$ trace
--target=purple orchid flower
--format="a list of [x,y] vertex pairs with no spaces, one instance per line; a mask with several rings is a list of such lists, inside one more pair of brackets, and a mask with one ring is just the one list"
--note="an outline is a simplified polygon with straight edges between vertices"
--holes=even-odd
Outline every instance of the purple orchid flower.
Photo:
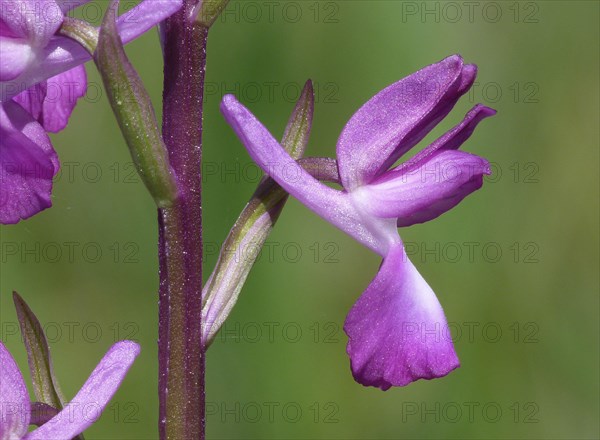
[[93,371],[88,379],[72,401],[52,418],[41,426],[28,433],[28,427],[32,422],[31,415],[32,407],[24,380],[16,363],[2,342],[0,342],[0,440],[68,440],[80,434],[95,421],[117,390],[140,351],[138,344],[130,341],[122,341],[113,345]]
[[293,160],[254,115],[231,95],[223,97],[221,111],[258,165],[287,191],[320,216],[383,257],[383,262],[377,275],[349,312],[344,327],[349,339],[347,348],[354,377],[361,384],[386,390],[392,386],[403,386],[420,378],[429,379],[444,376],[459,366],[442,308],[435,294],[408,258],[396,226],[407,226],[433,219],[455,206],[465,197],[482,186],[483,175],[490,173],[488,162],[483,158],[457,150],[470,136],[479,122],[496,111],[477,104],[459,124],[408,161],[393,168],[395,162],[428,134],[451,110],[461,96],[469,90],[476,76],[476,66],[465,64],[460,56],[454,55],[421,70],[382,90],[358,110],[344,127],[337,144],[338,165],[343,191],[336,190],[317,181]]
[[[82,64],[91,59],[90,54],[79,44],[73,40],[56,33],[68,13],[76,7],[89,2],[91,0],[3,0],[0,10],[0,99],[3,102],[34,85]],[[182,0],[145,0],[118,18],[117,24],[122,41],[126,44],[144,33],[180,9],[182,5]]]
[[[87,80],[83,63],[91,59],[90,55],[80,44],[69,38],[57,34],[66,14],[89,0],[2,0],[0,10],[0,223],[5,224],[17,223],[51,206],[52,179],[59,170],[59,161],[46,132],[57,132],[65,128],[78,98],[85,96]],[[180,9],[183,0],[145,0],[119,18],[117,24],[123,43],[130,42]]]

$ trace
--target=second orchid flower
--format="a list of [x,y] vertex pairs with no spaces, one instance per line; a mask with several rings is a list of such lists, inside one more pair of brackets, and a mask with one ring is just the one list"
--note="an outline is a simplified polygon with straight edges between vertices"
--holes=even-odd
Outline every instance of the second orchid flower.
[[469,194],[482,186],[483,176],[490,173],[488,162],[481,157],[457,150],[472,133],[479,121],[496,113],[488,107],[476,105],[459,124],[408,161],[393,168],[395,162],[421,140],[450,112],[461,96],[469,90],[475,79],[477,66],[463,63],[461,56],[454,55],[414,73],[381,91],[358,110],[346,125],[337,143],[337,159],[343,190],[335,190],[321,183],[304,170],[281,146],[253,114],[231,95],[224,96],[221,107],[223,114],[258,165],[287,191],[323,218],[383,257],[383,262],[377,275],[349,312],[344,328],[349,337],[347,349],[355,379],[361,384],[387,389],[393,386],[404,386],[418,379],[429,379],[444,376],[460,365],[448,332],[447,321],[436,295],[408,258],[397,228],[431,220],[452,208]]

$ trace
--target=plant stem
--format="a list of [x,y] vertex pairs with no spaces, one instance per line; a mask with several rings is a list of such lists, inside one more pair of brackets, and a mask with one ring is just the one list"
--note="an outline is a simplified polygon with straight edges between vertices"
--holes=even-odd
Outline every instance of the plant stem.
[[164,23],[164,52],[163,135],[169,154],[170,162],[177,177],[179,194],[174,206],[159,210],[159,259],[160,277],[159,300],[159,431],[161,440],[204,440],[205,420],[205,359],[201,341],[202,245],[201,165],[202,153],[202,113],[208,29],[187,19],[197,0],[185,0],[183,8]]

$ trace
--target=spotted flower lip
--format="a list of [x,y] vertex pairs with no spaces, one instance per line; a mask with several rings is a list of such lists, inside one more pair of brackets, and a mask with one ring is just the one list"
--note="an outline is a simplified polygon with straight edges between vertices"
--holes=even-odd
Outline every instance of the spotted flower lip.
[[[78,43],[56,33],[67,13],[72,9],[90,0],[9,0],[0,4],[0,224],[13,224],[30,217],[51,206],[52,179],[59,170],[59,161],[46,132],[57,132],[65,128],[78,99],[86,94],[87,79],[83,63],[91,59],[90,54]],[[118,18],[117,25],[121,39],[126,43],[136,38],[178,10],[182,4],[182,0],[145,0]]]
[[349,313],[344,328],[349,337],[347,349],[355,379],[361,384],[387,389],[393,386],[403,386],[420,378],[429,379],[444,376],[460,365],[448,334],[445,316],[436,296],[406,255],[397,228],[431,220],[452,208],[468,195],[482,186],[483,176],[490,173],[489,163],[481,157],[458,150],[482,120],[495,114],[494,110],[477,104],[459,124],[405,163],[392,168],[398,159],[418,143],[450,112],[461,96],[467,92],[475,80],[477,69],[475,65],[465,64],[459,55],[454,55],[430,65],[382,90],[359,109],[346,124],[337,142],[337,159],[343,190],[335,190],[314,179],[293,160],[252,113],[230,94],[222,99],[221,111],[256,163],[287,191],[320,216],[383,257],[379,272]]
[[31,421],[31,413],[32,407],[24,380],[15,361],[2,342],[0,342],[0,412],[0,440],[68,440],[80,434],[96,420],[89,412],[90,407],[96,409],[99,416],[117,390],[140,351],[139,345],[130,341],[122,341],[113,345],[96,367],[73,400],[45,424],[30,432],[27,431]]

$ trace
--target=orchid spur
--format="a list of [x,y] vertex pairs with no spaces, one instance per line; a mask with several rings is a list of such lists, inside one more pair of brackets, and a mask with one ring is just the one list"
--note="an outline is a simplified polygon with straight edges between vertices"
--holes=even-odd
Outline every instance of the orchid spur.
[[461,96],[469,90],[476,76],[476,66],[463,63],[461,56],[455,55],[427,67],[391,85],[377,94],[357,111],[346,125],[337,142],[337,162],[343,190],[336,190],[319,182],[294,161],[253,114],[231,95],[223,97],[221,111],[256,163],[288,192],[320,216],[383,257],[383,262],[377,275],[349,312],[344,327],[349,339],[347,348],[354,377],[361,384],[386,390],[393,386],[404,386],[420,378],[429,379],[444,376],[459,366],[442,308],[435,294],[408,258],[396,226],[407,226],[433,219],[455,206],[465,197],[482,186],[484,174],[490,174],[489,163],[483,158],[457,150],[473,132],[477,124],[496,111],[477,104],[459,124],[408,161],[394,168],[395,162],[421,140],[449,113]]
[[[59,169],[58,158],[46,132],[57,132],[65,128],[78,98],[82,97],[86,90],[86,74],[82,64],[91,59],[89,52],[78,42],[60,34],[60,29],[67,14],[75,7],[88,2],[83,0],[72,1],[60,0],[2,0],[0,7],[0,178],[2,182],[0,196],[0,224],[15,223],[51,206],[52,179]],[[145,0],[119,18],[117,25],[122,41],[126,44],[141,35],[178,10],[182,4],[182,0]]]
[[29,425],[38,422],[32,418],[32,407],[24,380],[16,363],[2,342],[0,342],[0,440],[69,440],[81,433],[91,425],[116,392],[132,364],[139,353],[140,349],[136,343],[129,341],[122,341],[113,345],[100,362],[72,401],[53,417],[32,431],[28,432]]

